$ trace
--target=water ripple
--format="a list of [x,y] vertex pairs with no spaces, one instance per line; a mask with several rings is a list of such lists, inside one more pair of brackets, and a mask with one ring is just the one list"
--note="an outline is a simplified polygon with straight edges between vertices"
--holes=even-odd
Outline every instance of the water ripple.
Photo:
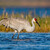
[[13,33],[11,32],[7,33],[3,32],[4,33],[0,32],[0,50],[5,49],[6,50],[10,49],[15,50],[13,49],[18,50],[28,50],[26,49],[31,50],[50,50],[50,33],[20,33],[19,38],[21,39],[17,40],[17,39],[18,34],[16,33],[13,39],[12,38]]

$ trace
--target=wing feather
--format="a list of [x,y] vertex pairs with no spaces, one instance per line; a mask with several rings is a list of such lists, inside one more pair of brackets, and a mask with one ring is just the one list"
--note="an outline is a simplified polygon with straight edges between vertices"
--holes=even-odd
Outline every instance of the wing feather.
[[13,21],[17,23],[26,25],[30,25],[30,23],[28,22],[29,21],[23,18],[13,18]]

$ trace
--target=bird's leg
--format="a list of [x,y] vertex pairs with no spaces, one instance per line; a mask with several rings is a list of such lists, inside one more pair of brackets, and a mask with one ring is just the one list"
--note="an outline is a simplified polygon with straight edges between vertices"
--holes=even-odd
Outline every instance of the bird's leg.
[[15,31],[12,37],[12,40],[15,34]]
[[14,35],[13,33],[12,40],[14,36],[17,31],[15,29]]
[[17,39],[19,39],[19,31],[18,34]]

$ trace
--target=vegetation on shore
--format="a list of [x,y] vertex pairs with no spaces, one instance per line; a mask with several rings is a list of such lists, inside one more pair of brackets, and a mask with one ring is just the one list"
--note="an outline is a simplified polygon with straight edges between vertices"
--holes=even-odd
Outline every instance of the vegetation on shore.
[[[34,32],[50,32],[50,17],[40,18],[41,17],[36,17],[38,22],[39,22],[40,26],[40,28],[35,22],[35,27],[36,25]],[[33,17],[29,14],[25,16],[27,17],[24,17],[24,14],[14,14],[12,11],[11,17],[21,17],[27,19],[30,23],[32,26],[31,21]],[[0,32],[10,32],[8,31],[13,32],[14,30],[10,28],[5,28],[2,24],[0,27]],[[0,21],[1,19],[6,17],[7,19],[9,17],[8,13],[4,14],[4,12],[0,17]],[[22,30],[24,31],[20,31],[22,32],[26,32],[26,30]]]

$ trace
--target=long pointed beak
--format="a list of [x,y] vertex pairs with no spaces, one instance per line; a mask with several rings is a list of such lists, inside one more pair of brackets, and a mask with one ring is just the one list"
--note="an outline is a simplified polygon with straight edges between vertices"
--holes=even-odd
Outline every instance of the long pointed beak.
[[36,21],[36,22],[39,26],[40,27],[39,23]]

